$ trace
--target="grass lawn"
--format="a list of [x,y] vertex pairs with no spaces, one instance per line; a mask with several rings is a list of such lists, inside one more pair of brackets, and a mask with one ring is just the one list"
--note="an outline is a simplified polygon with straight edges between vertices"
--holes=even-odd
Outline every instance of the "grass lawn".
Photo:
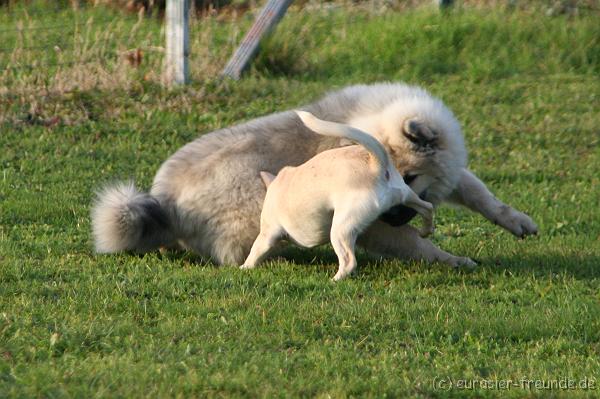
[[[35,85],[52,86],[61,75],[78,80],[77,67],[65,71],[50,67],[32,72],[19,69],[1,75],[0,120],[0,397],[165,397],[169,396],[328,397],[447,397],[600,396],[600,29],[597,11],[584,10],[575,16],[548,16],[538,10],[456,10],[443,16],[427,10],[368,15],[343,9],[322,16],[290,11],[246,78],[239,82],[220,82],[211,78],[225,60],[239,26],[249,25],[245,16],[238,23],[201,21],[194,28],[209,33],[199,39],[212,66],[199,57],[192,62],[194,83],[186,89],[164,91],[150,73],[160,65],[160,53],[149,53],[139,70],[123,72],[122,65],[102,66],[127,84],[113,88],[108,80],[96,82],[98,87],[45,93]],[[479,260],[480,266],[473,272],[450,270],[445,265],[377,259],[361,252],[357,277],[335,284],[330,281],[338,265],[330,246],[309,250],[290,249],[280,258],[250,273],[223,267],[184,253],[97,256],[92,249],[89,212],[94,190],[108,180],[134,178],[140,187],[148,188],[160,163],[182,145],[204,132],[314,100],[330,89],[353,83],[399,79],[423,86],[444,100],[462,122],[472,168],[501,199],[532,216],[540,226],[540,236],[519,240],[480,217],[462,209],[440,208],[433,240],[447,251]],[[160,24],[149,17],[136,32],[148,45],[160,43]],[[135,16],[119,16],[123,33],[139,24]],[[587,384],[589,389],[558,389],[557,383]],[[52,17],[69,29],[67,13]],[[12,17],[0,14],[8,27]]]

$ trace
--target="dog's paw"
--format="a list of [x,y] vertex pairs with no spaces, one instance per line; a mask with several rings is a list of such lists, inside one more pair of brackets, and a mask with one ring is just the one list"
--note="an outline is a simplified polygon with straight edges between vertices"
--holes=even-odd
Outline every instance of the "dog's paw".
[[477,263],[471,259],[467,257],[460,257],[454,256],[444,261],[446,263],[455,268],[459,268],[474,269],[477,265]]
[[430,236],[434,233],[434,228],[432,227],[424,227],[420,229],[419,232],[420,237],[425,238],[429,237]]
[[346,278],[350,275],[350,273],[343,271],[339,270],[336,274],[332,279],[333,283],[334,282],[340,281]]
[[429,237],[430,236],[434,233],[435,229],[433,223],[428,223],[420,229],[419,230],[419,235],[423,238]]
[[538,228],[534,221],[529,216],[510,207],[505,205],[501,211],[499,217],[494,221],[517,237],[523,238],[529,235],[534,235],[538,233]]
[[255,268],[255,265],[243,264],[245,265],[240,266],[239,268],[242,270],[249,270]]

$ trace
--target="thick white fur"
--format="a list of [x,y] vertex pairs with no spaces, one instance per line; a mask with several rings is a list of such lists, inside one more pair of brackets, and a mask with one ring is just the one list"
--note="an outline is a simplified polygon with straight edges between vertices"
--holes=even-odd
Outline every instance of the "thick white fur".
[[99,200],[92,209],[93,231],[96,252],[101,253],[111,253],[128,250],[141,251],[153,249],[157,245],[166,245],[172,241],[170,229],[166,228],[168,224],[165,216],[161,212],[160,205],[153,197],[146,193],[139,192],[132,182],[125,182],[104,188],[98,195]]
[[[95,247],[97,252],[102,253],[107,253],[116,252],[128,249],[137,241],[137,236],[141,233],[135,227],[135,225],[127,222],[130,217],[127,211],[127,204],[144,198],[147,194],[140,193],[131,181],[127,183],[119,183],[112,187],[104,189],[99,195],[102,199],[93,209],[92,218],[94,220],[93,229],[93,235],[95,239]],[[123,225],[127,228],[122,229]]]
[[339,261],[339,269],[333,280],[337,281],[348,276],[357,266],[354,247],[359,234],[382,214],[395,205],[404,204],[417,210],[425,218],[424,237],[433,231],[432,205],[420,199],[405,182],[392,163],[382,145],[369,134],[349,126],[320,120],[309,112],[297,111],[298,115],[305,125],[319,134],[349,139],[365,147],[367,151],[357,146],[339,148],[321,152],[299,167],[286,167],[274,178],[261,172],[267,191],[261,215],[260,232],[252,247],[249,255],[241,268],[246,269],[254,268],[284,236],[303,246],[310,247],[331,241]]
[[[274,114],[204,135],[181,148],[160,166],[149,195],[141,202],[156,201],[160,208],[136,204],[136,195],[123,195],[123,189],[109,188],[100,195],[91,215],[97,249],[102,252],[115,252],[121,250],[146,251],[162,245],[177,246],[211,257],[219,263],[240,265],[249,253],[251,245],[259,232],[260,213],[265,193],[265,186],[258,177],[260,170],[276,174],[285,166],[298,166],[321,152],[344,145],[344,140],[318,135],[306,128],[295,113],[289,111]],[[466,153],[459,123],[443,103],[422,89],[398,83],[383,83],[347,87],[303,108],[321,119],[347,124],[371,133],[383,144],[401,175],[419,175],[410,186],[419,194],[427,190],[426,199],[435,205],[445,200],[452,200],[482,214],[519,236],[535,233],[538,229],[530,218],[497,200],[477,177],[466,169]],[[376,220],[359,238],[358,244],[373,252],[404,258],[446,262],[451,265],[470,264],[470,259],[449,254],[419,236],[411,226],[393,227]],[[414,122],[426,127],[425,136],[436,133],[436,147],[423,150],[405,135],[405,127]],[[153,210],[135,213],[134,219],[120,217],[133,205],[134,209]],[[160,213],[169,223],[154,223],[156,213]],[[139,233],[140,225],[146,234]]]

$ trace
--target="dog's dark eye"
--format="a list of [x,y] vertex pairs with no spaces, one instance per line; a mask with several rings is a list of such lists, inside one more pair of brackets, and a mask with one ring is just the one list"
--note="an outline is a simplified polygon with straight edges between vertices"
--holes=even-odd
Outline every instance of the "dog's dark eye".
[[406,174],[403,178],[406,184],[409,185],[419,176],[416,174]]

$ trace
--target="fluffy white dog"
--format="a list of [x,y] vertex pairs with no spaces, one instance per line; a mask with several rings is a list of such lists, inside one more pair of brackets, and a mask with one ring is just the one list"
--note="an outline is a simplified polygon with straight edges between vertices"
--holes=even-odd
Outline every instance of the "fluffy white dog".
[[[242,264],[259,232],[260,213],[266,190],[259,176],[260,170],[276,174],[285,166],[298,166],[321,152],[346,145],[347,139],[322,136],[313,132],[302,123],[294,112],[289,111],[270,115],[204,135],[180,149],[162,164],[149,193],[138,192],[132,183],[116,184],[101,191],[92,212],[92,224],[96,250],[101,253],[124,251],[145,252],[162,246],[184,248],[212,258],[222,264]],[[459,123],[449,109],[440,101],[421,88],[394,83],[349,86],[303,108],[321,119],[346,124],[369,132],[385,147],[397,169],[414,191],[435,206],[446,200],[457,203],[476,211],[520,237],[537,232],[537,227],[531,218],[496,199],[479,179],[467,169],[467,155]],[[417,230],[407,224],[415,211],[399,204],[374,222],[359,236],[357,244],[371,252],[408,259],[443,262],[455,266],[473,263],[469,258],[449,254],[418,234]]]
[[337,281],[346,277],[355,270],[357,264],[354,248],[358,235],[381,215],[395,205],[404,204],[415,209],[423,216],[425,223],[421,235],[427,237],[433,230],[433,205],[419,198],[405,182],[390,160],[386,151],[380,143],[367,133],[345,125],[323,121],[304,111],[296,111],[299,117],[308,128],[322,135],[348,139],[361,145],[344,147],[321,152],[298,167],[285,167],[275,176],[267,172],[260,172],[267,191],[261,214],[260,231],[242,268],[247,269],[254,268],[282,238],[287,238],[304,247],[312,247],[330,241],[338,257],[339,269],[333,279]]

